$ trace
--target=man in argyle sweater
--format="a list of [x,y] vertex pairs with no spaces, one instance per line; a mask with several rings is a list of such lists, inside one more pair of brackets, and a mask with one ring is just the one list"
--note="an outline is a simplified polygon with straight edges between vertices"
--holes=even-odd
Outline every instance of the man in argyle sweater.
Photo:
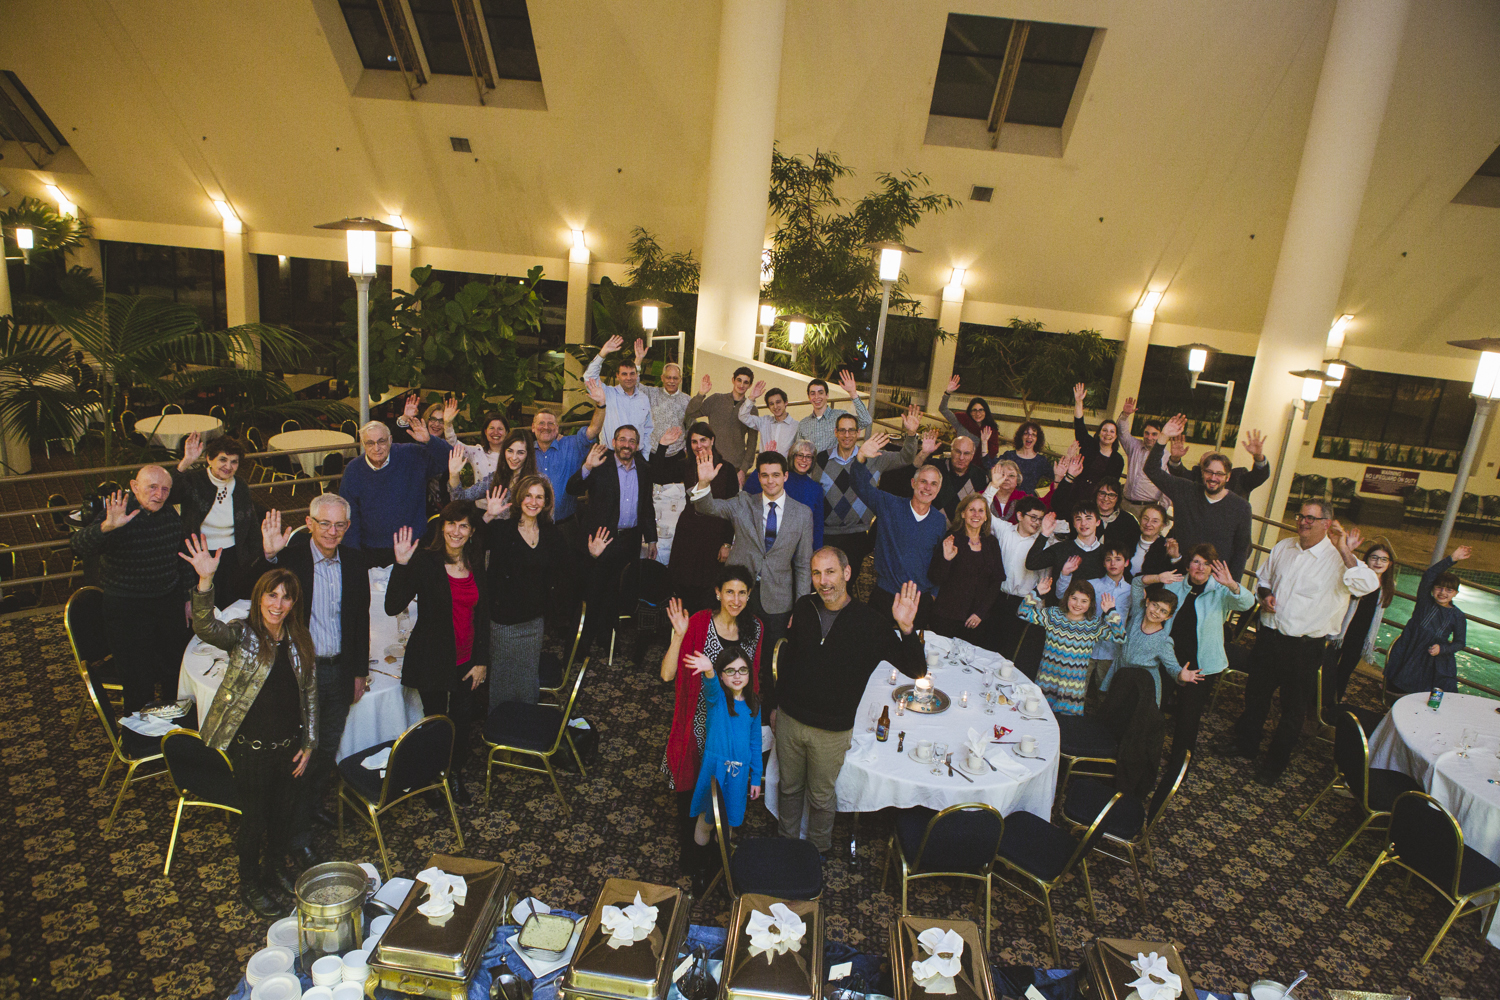
[[[857,459],[860,440],[858,423],[852,414],[843,414],[837,418],[835,447],[816,455],[808,475],[823,487],[824,542],[845,551],[857,580],[864,558],[872,552],[874,542],[869,532],[874,514],[856,494],[849,466]],[[922,462],[936,447],[936,437],[918,438],[909,419],[903,448],[897,452],[885,452],[868,461],[865,466],[876,476],[882,471]],[[915,420],[920,421],[920,411],[916,411]]]

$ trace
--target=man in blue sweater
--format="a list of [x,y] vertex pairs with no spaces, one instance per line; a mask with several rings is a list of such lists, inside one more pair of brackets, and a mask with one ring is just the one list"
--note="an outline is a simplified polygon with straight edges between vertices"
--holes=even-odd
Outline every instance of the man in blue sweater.
[[338,493],[350,504],[350,525],[343,544],[363,549],[368,566],[390,566],[394,561],[392,537],[401,527],[410,527],[415,537],[422,537],[427,526],[426,493],[428,478],[446,475],[450,446],[446,441],[429,433],[425,421],[415,420],[419,401],[417,392],[408,397],[405,413],[410,425],[407,430],[416,442],[392,445],[390,429],[380,421],[370,421],[359,430],[364,454],[345,468]]
[[924,627],[936,590],[928,575],[932,555],[948,528],[947,519],[934,504],[943,483],[942,472],[934,466],[923,465],[917,469],[912,479],[913,497],[907,500],[885,492],[875,485],[865,462],[882,452],[889,439],[888,434],[876,433],[860,446],[858,460],[850,468],[856,494],[877,517],[874,567],[877,581],[869,597],[870,607],[887,614],[904,583],[914,582],[921,594],[917,627]]

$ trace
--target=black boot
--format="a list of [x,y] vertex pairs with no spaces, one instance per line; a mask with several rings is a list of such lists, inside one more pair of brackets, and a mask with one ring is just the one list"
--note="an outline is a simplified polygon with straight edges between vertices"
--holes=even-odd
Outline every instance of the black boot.
[[449,781],[450,789],[455,803],[460,806],[468,806],[473,804],[473,798],[467,789],[461,774],[450,775]]
[[282,908],[278,900],[268,892],[256,865],[248,863],[242,860],[239,867],[239,893],[241,901],[259,917],[266,919],[277,919],[288,911]]

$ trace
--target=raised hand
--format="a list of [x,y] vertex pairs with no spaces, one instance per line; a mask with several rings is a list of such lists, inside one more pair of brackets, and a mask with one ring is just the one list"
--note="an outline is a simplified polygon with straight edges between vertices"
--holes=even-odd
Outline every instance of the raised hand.
[[596,468],[603,464],[609,453],[609,449],[602,443],[596,442],[591,448],[583,463],[584,470],[591,470]]
[[489,522],[499,517],[505,508],[508,498],[508,489],[502,484],[492,481],[493,485],[487,494],[485,521]]
[[1068,558],[1065,562],[1062,568],[1062,575],[1071,577],[1077,570],[1081,563],[1081,556],[1075,555]]
[[1466,545],[1460,545],[1451,553],[1451,557],[1455,562],[1467,560],[1472,554],[1471,546]]
[[1167,537],[1164,541],[1164,547],[1170,559],[1174,561],[1181,559],[1180,548],[1180,543],[1177,538]]
[[126,510],[130,494],[122,490],[114,493],[105,500],[105,517],[100,526],[101,532],[107,533],[124,526],[136,518],[141,512],[139,508],[127,514]]
[[981,454],[987,454],[992,440],[994,436],[994,429],[987,424],[980,428]]
[[645,356],[647,352],[647,347],[643,338],[637,338],[634,342],[633,348],[635,361],[638,367]]
[[445,398],[442,413],[442,417],[445,424],[452,424],[457,414],[459,406],[459,402],[456,396],[450,394]]
[[1179,682],[1185,684],[1195,684],[1200,682],[1203,677],[1202,673],[1197,669],[1189,665],[1184,665],[1178,676]]
[[1243,445],[1247,452],[1251,454],[1257,463],[1264,460],[1264,450],[1265,438],[1258,430],[1250,429],[1244,436]]
[[680,599],[673,597],[668,601],[667,614],[674,635],[680,637],[684,635],[688,627],[690,617],[684,608]]
[[1170,459],[1175,462],[1180,462],[1182,458],[1186,455],[1188,448],[1187,442],[1184,435],[1179,434],[1169,438],[1169,451]]
[[1064,455],[1056,460],[1053,464],[1053,480],[1054,484],[1060,484],[1069,471],[1072,455]]
[[1047,574],[1043,574],[1039,579],[1036,588],[1036,592],[1040,595],[1044,597],[1052,592],[1053,582],[1052,577]]
[[877,432],[861,444],[857,455],[862,459],[868,459],[879,455],[889,441],[889,435],[884,432]]
[[1180,582],[1184,578],[1182,573],[1173,570],[1169,570],[1162,573],[1157,576],[1157,582],[1163,586]]
[[613,353],[621,348],[624,342],[623,337],[619,335],[612,335],[606,342],[601,349],[600,354],[606,356]]
[[407,410],[408,424],[406,428],[408,434],[414,441],[425,444],[431,439],[431,434],[428,429],[426,420],[416,417],[416,408],[413,404],[419,401],[414,394],[410,400]]
[[608,530],[602,526],[588,540],[587,547],[591,556],[598,558],[613,540]]
[[1345,547],[1352,552],[1359,547],[1363,539],[1362,533],[1358,526],[1352,526],[1345,530]]
[[1112,594],[1106,593],[1099,597],[1098,603],[1101,615],[1106,614],[1114,609],[1115,605],[1115,601]]
[[1048,511],[1043,517],[1040,531],[1044,536],[1049,537],[1054,533],[1057,517],[1056,512]]
[[949,394],[956,392],[959,388],[961,381],[960,376],[955,374],[950,377],[945,391]]
[[1007,470],[1002,469],[998,463],[991,468],[989,474],[989,483],[998,490],[1002,485],[1004,477]]
[[944,536],[942,544],[942,550],[943,556],[946,561],[953,561],[958,553],[958,547],[954,536],[951,533]]
[[918,460],[923,461],[937,450],[939,446],[939,436],[937,428],[931,426],[923,433],[919,450]]
[[1124,417],[1129,416],[1135,413],[1137,408],[1135,397],[1127,397],[1122,404],[1119,416]]
[[858,390],[857,383],[852,373],[845,369],[841,369],[838,375],[838,382],[851,399],[858,399]]
[[202,534],[189,536],[185,541],[186,553],[178,552],[179,556],[193,566],[200,580],[200,590],[203,583],[211,581],[219,566],[222,549],[211,553],[206,544]]
[[1186,423],[1186,419],[1183,414],[1179,413],[1169,419],[1161,431],[1161,436],[1169,438],[1174,438],[1184,434]]
[[914,581],[907,581],[893,600],[892,615],[901,631],[908,634],[913,630],[915,618],[919,610],[920,592]]
[[685,663],[691,670],[707,679],[713,679],[715,674],[712,662],[707,655],[700,651],[688,654],[685,658]]
[[923,412],[921,407],[914,403],[908,406],[902,417],[903,432],[908,435],[916,434],[920,429]]
[[460,446],[451,448],[448,460],[448,469],[450,481],[457,482],[465,466],[468,462],[468,454],[466,449]]
[[420,401],[418,391],[414,390],[408,394],[404,404],[403,414],[409,421],[416,417],[420,405]]
[[729,542],[720,546],[717,555],[717,561],[721,564],[727,564],[729,558],[732,552],[732,546]]
[[700,377],[699,394],[705,396],[712,392],[712,384],[710,376],[705,373]]
[[411,526],[402,526],[393,536],[393,545],[395,562],[401,565],[407,565],[418,546],[418,541],[414,538]]
[[1083,470],[1084,464],[1084,460],[1081,452],[1075,452],[1068,458],[1067,475],[1077,478]]
[[1223,586],[1232,591],[1238,591],[1238,583],[1233,577],[1226,562],[1222,560],[1215,560],[1212,565],[1212,577]]
[[713,453],[711,448],[706,447],[696,452],[697,462],[698,486],[707,486],[715,480],[722,467],[722,463],[716,463],[713,458]]
[[282,530],[282,518],[280,510],[272,508],[267,513],[262,523],[261,530],[264,556],[268,560],[274,559],[288,544],[293,529]]
[[182,459],[178,467],[180,471],[185,471],[200,458],[204,450],[204,445],[200,433],[195,431],[189,434],[184,442]]
[[753,385],[749,393],[749,399],[758,399],[766,388],[766,384],[764,380],[757,380]]
[[1074,385],[1073,390],[1073,396],[1077,405],[1081,406],[1086,398],[1087,392],[1086,383],[1080,382]]
[[602,407],[606,406],[606,398],[602,382],[598,379],[585,379],[584,384],[585,390],[591,401],[598,407]]
[[1342,550],[1347,547],[1346,544],[1347,534],[1341,523],[1336,519],[1330,519],[1327,531],[1327,538],[1334,546]]
[[683,430],[680,425],[673,425],[663,432],[659,440],[660,445],[667,446],[675,443],[682,438]]

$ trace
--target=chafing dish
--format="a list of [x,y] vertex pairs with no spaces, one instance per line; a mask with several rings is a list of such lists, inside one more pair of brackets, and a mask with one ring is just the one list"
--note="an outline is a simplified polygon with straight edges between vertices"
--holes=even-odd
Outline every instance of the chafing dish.
[[955,993],[942,995],[938,1000],[996,1000],[983,933],[974,922],[958,920],[940,920],[904,915],[894,923],[890,936],[890,950],[895,1000],[928,1000],[934,996],[915,983],[912,973],[912,963],[929,957],[916,939],[922,932],[933,927],[955,931],[965,940],[959,976],[954,977]]
[[[821,1000],[824,940],[823,915],[818,901],[790,900],[754,894],[745,894],[735,901],[731,909],[719,997],[724,1000]],[[754,910],[769,914],[771,904],[783,903],[805,922],[807,930],[799,949],[776,954],[768,963],[765,953],[752,956],[745,926]]]
[[[622,879],[610,879],[605,883],[584,926],[577,949],[561,981],[560,994],[563,1000],[662,1000],[667,994],[680,947],[687,931],[690,905],[683,893],[676,888]],[[658,907],[656,927],[646,939],[615,949],[607,944],[611,934],[601,926],[604,906],[627,907],[639,892],[645,905]]]
[[439,854],[431,857],[425,866],[464,877],[467,884],[466,901],[445,918],[433,921],[417,911],[427,888],[421,881],[414,884],[368,961],[371,976],[387,989],[417,995],[462,1000],[501,919],[513,881],[504,864]]
[[1177,949],[1172,943],[1132,939],[1095,938],[1084,946],[1084,960],[1079,981],[1080,992],[1091,1000],[1124,1000],[1134,991],[1128,984],[1140,975],[1131,965],[1138,955],[1154,952],[1166,959],[1169,970],[1181,978],[1182,992],[1180,997],[1190,1000],[1196,995],[1187,970]]

